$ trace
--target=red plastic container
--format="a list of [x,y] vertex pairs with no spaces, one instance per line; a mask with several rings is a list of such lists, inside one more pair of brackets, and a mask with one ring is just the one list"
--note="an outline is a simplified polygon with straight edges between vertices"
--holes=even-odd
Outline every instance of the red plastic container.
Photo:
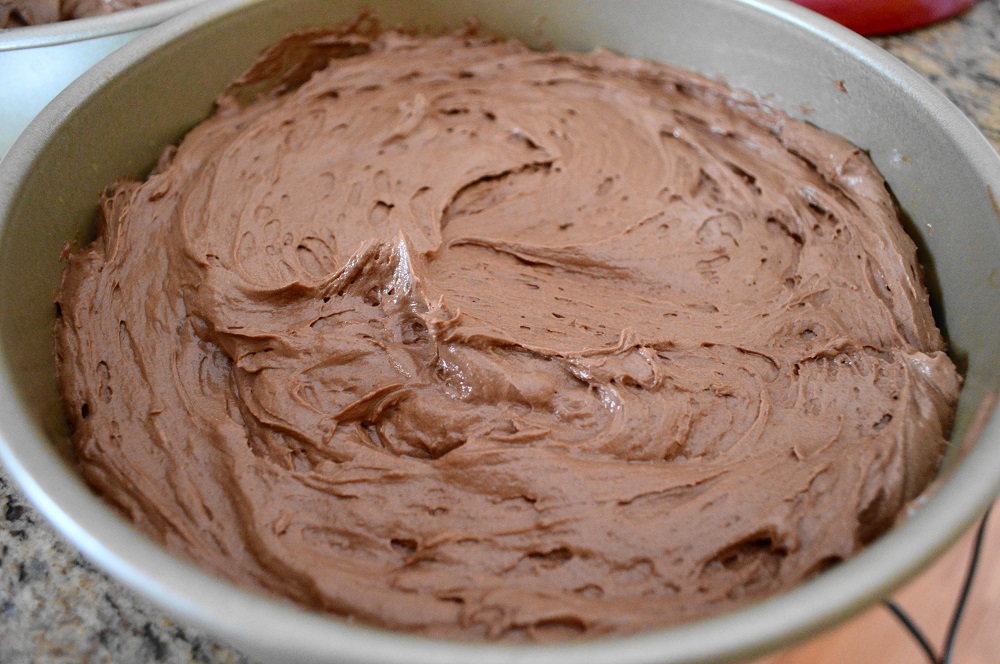
[[814,10],[862,34],[870,35],[904,31],[927,25],[962,12],[973,6],[977,0],[794,0],[799,4]]

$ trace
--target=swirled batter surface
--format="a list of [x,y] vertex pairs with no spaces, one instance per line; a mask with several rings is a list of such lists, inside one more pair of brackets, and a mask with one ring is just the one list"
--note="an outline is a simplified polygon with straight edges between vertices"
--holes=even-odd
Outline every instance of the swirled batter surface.
[[295,35],[260,60],[144,182],[121,181],[105,192],[97,240],[70,258],[58,296],[57,351],[65,402],[86,479],[142,529],[170,549],[235,582],[366,623],[438,636],[519,640],[628,633],[717,613],[784,590],[853,553],[890,526],[900,509],[929,483],[942,452],[960,383],[931,315],[911,240],[905,235],[887,189],[866,155],[848,143],[758,104],[752,97],[678,69],[608,53],[538,53],[512,41],[332,33]]
[[109,14],[118,11],[153,4],[163,0],[0,0],[0,28],[10,28],[49,23]]

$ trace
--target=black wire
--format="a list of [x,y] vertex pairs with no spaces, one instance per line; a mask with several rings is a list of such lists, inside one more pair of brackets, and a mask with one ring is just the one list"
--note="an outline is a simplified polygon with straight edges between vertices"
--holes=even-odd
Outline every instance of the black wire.
[[932,664],[951,664],[958,633],[964,611],[966,607],[980,559],[983,545],[986,526],[990,516],[992,506],[986,512],[979,523],[963,585],[955,607],[946,637],[943,653],[940,659],[936,656],[933,648],[924,633],[901,607],[892,600],[886,600],[884,604],[900,622],[918,643]]
[[990,513],[991,508],[986,511],[979,525],[973,547],[969,565],[961,592],[949,627],[941,660],[941,664],[950,664],[952,659],[955,646],[957,633],[960,626],[961,619],[970,593],[974,578],[980,559],[986,526]]
[[896,617],[909,632],[922,648],[932,664],[940,664],[932,646],[922,631],[913,621],[903,609],[892,600],[887,600],[883,603]]

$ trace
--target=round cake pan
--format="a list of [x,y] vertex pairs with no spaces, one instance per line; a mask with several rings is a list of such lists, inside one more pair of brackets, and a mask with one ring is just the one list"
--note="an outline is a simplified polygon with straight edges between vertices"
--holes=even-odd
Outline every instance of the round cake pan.
[[3,102],[0,106],[0,159],[34,116],[66,86],[96,62],[137,36],[143,31],[198,4],[204,0],[165,0],[160,3],[107,15],[50,24],[0,30],[0,88],[3,92]]
[[[202,5],[150,31],[109,56],[58,96],[21,135],[0,167],[0,455],[31,500],[92,561],[183,620],[206,629],[265,661],[445,663],[717,662],[752,656],[812,634],[883,598],[953,542],[991,502],[1000,487],[1000,421],[994,409],[1000,374],[1000,235],[1000,159],[971,123],[924,79],[860,37],[811,12],[781,0],[633,0],[627,1],[445,0],[222,0]],[[266,46],[291,30],[351,21],[366,7],[385,25],[437,30],[459,26],[477,16],[484,32],[514,36],[535,47],[583,50],[601,47],[676,64],[755,92],[779,108],[847,138],[870,152],[908,216],[950,349],[966,380],[949,453],[938,481],[902,523],[856,556],[781,596],[723,616],[629,637],[542,646],[444,642],[366,628],[238,589],[179,560],[141,535],[89,490],[67,459],[66,428],[57,394],[51,335],[61,252],[69,241],[86,242],[92,233],[97,193],[117,177],[144,177],[163,150],[211,112],[213,100]]]

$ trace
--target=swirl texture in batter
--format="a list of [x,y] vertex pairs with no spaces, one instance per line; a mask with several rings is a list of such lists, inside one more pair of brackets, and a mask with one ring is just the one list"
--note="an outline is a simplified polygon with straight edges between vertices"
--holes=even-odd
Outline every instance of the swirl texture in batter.
[[538,53],[512,41],[341,32],[296,34],[264,56],[144,182],[120,181],[105,193],[96,242],[70,257],[58,295],[57,350],[63,393],[82,469],[90,483],[156,541],[232,581],[363,622],[436,636],[519,640],[629,633],[715,614],[781,591],[857,551],[883,531],[934,476],[961,383],[932,318],[915,255],[884,184],[867,156],[849,144],[689,72],[608,53]]

